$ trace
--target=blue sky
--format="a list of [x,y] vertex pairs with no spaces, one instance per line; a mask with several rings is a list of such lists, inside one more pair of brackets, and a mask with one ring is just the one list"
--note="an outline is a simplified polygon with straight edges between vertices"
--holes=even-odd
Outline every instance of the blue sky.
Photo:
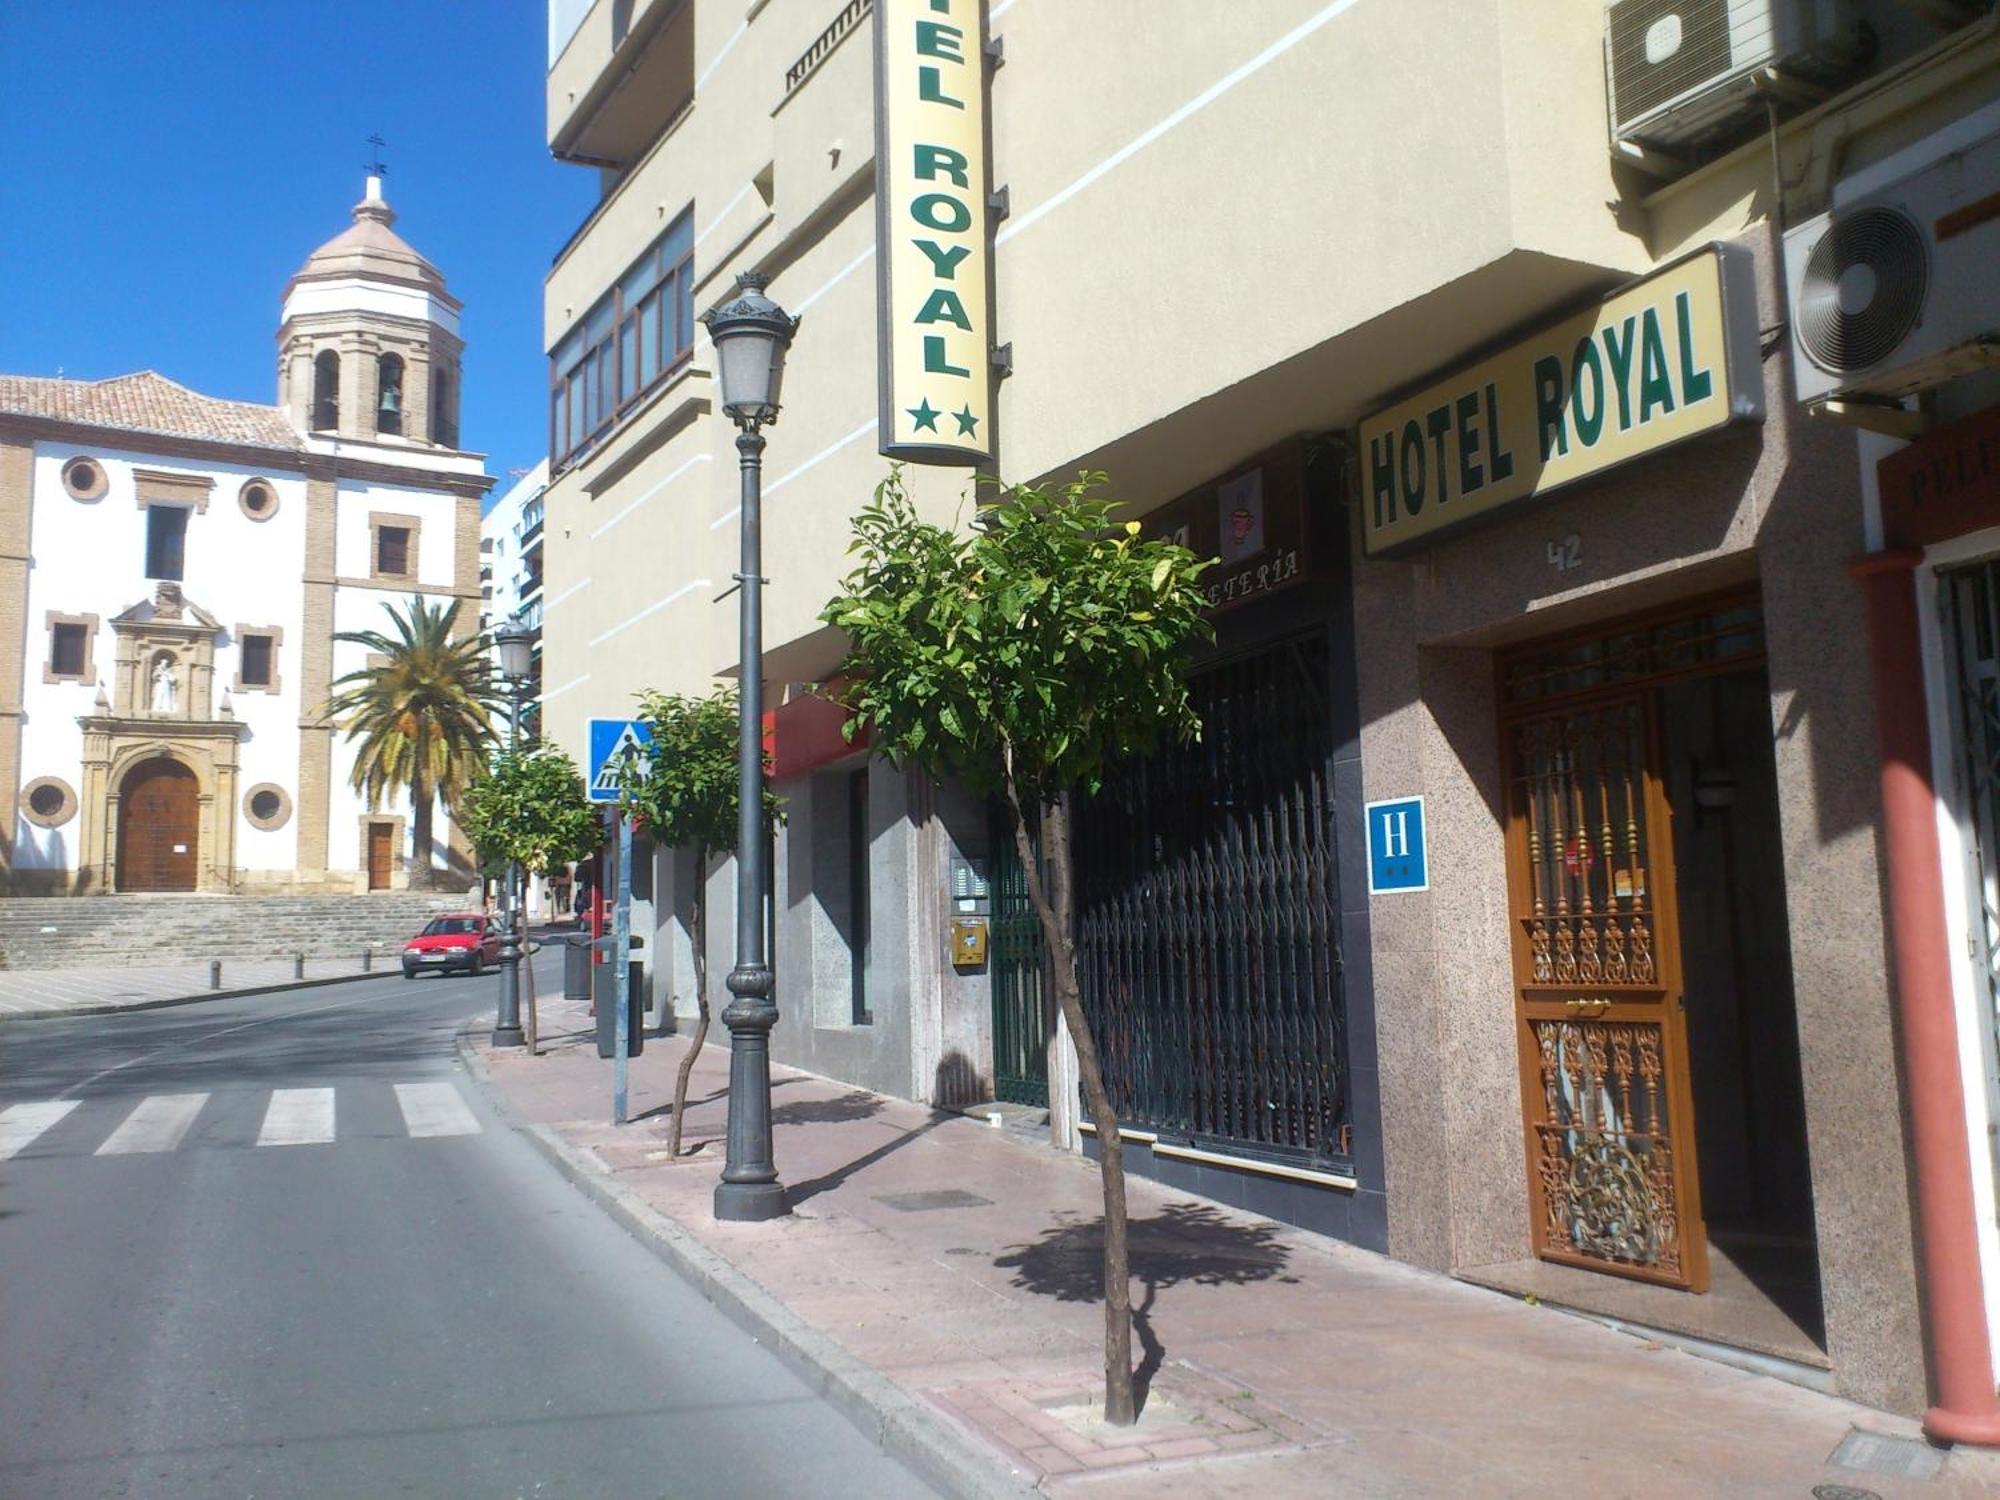
[[149,367],[207,394],[263,402],[275,401],[275,333],[284,283],[312,250],[343,228],[362,188],[371,132],[386,138],[386,195],[399,214],[397,230],[439,267],[466,308],[462,437],[506,487],[508,471],[534,465],[546,448],[546,376],[540,341],[540,285],[550,261],[596,198],[596,174],[552,162],[544,145],[545,5],[539,0],[220,0],[0,0],[0,150],[0,371],[94,379]]

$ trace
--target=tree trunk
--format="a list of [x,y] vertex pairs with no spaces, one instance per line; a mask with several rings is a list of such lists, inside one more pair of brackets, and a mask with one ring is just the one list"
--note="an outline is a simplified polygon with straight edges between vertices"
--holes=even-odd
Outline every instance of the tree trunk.
[[710,1011],[707,993],[706,917],[707,907],[705,888],[710,853],[705,847],[697,847],[695,864],[695,887],[692,904],[693,962],[698,1018],[693,1040],[678,1069],[674,1092],[667,1158],[675,1161],[681,1153],[684,1114],[692,1070],[710,1027]]
[[435,874],[432,868],[431,856],[434,798],[431,789],[421,778],[413,779],[411,790],[412,806],[411,829],[412,844],[410,861],[409,888],[416,890],[430,891],[436,889]]
[[1043,851],[1051,866],[1053,898],[1041,879],[1012,767],[1012,753],[1007,753],[1006,792],[1014,817],[1016,842],[1031,899],[1052,957],[1051,972],[1056,998],[1076,1049],[1079,1075],[1098,1138],[1100,1174],[1104,1204],[1105,1420],[1115,1426],[1131,1426],[1137,1419],[1131,1352],[1131,1320],[1126,1194],[1122,1163],[1122,1137],[1103,1082],[1094,1036],[1082,1009],[1073,934],[1073,862],[1067,809],[1060,800],[1040,808]]

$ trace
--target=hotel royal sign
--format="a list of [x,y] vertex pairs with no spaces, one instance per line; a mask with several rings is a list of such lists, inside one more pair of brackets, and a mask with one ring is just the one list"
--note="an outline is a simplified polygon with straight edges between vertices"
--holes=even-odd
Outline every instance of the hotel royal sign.
[[979,466],[992,458],[993,379],[991,367],[983,0],[875,0],[880,397],[879,449],[886,456],[926,464]]
[[1600,303],[1407,398],[1361,423],[1359,453],[1365,548],[1370,556],[1387,555],[1521,505],[1631,460],[1736,423],[1764,416],[1752,251],[1718,243],[1688,255]]

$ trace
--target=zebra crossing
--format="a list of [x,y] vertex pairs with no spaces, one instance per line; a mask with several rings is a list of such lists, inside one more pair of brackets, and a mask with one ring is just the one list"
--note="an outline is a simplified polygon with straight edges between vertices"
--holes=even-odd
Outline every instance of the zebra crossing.
[[[190,1143],[206,1114],[213,1123],[221,1097],[231,1100],[231,1118],[242,1115],[242,1095],[193,1092],[144,1096],[135,1103],[120,1098],[21,1101],[0,1109],[0,1163],[39,1147],[35,1154],[117,1157],[171,1153]],[[437,1139],[481,1134],[484,1127],[454,1082],[441,1080],[395,1084],[388,1092],[395,1105],[391,1114],[379,1098],[355,1099],[357,1095],[381,1094],[380,1086],[272,1088],[257,1111],[254,1136],[221,1124],[202,1144],[229,1146],[292,1147],[334,1144],[340,1137],[343,1094],[378,1122],[387,1119],[401,1125],[400,1134],[411,1139]],[[377,1129],[359,1132],[377,1136],[394,1132]]]

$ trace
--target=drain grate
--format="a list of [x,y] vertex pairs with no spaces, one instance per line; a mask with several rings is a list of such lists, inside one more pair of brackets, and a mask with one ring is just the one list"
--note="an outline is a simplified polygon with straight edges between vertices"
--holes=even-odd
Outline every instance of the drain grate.
[[958,1189],[942,1189],[876,1196],[874,1200],[900,1212],[917,1212],[991,1205],[992,1200]]
[[1836,1483],[1827,1483],[1815,1486],[1811,1493],[1816,1500],[1883,1500],[1880,1495],[1873,1491]]
[[[1921,1440],[1877,1433],[1852,1428],[1828,1458],[1829,1465],[1895,1478],[1931,1479],[1942,1470],[1944,1455]],[[1835,1495],[1821,1500],[1844,1500]]]

